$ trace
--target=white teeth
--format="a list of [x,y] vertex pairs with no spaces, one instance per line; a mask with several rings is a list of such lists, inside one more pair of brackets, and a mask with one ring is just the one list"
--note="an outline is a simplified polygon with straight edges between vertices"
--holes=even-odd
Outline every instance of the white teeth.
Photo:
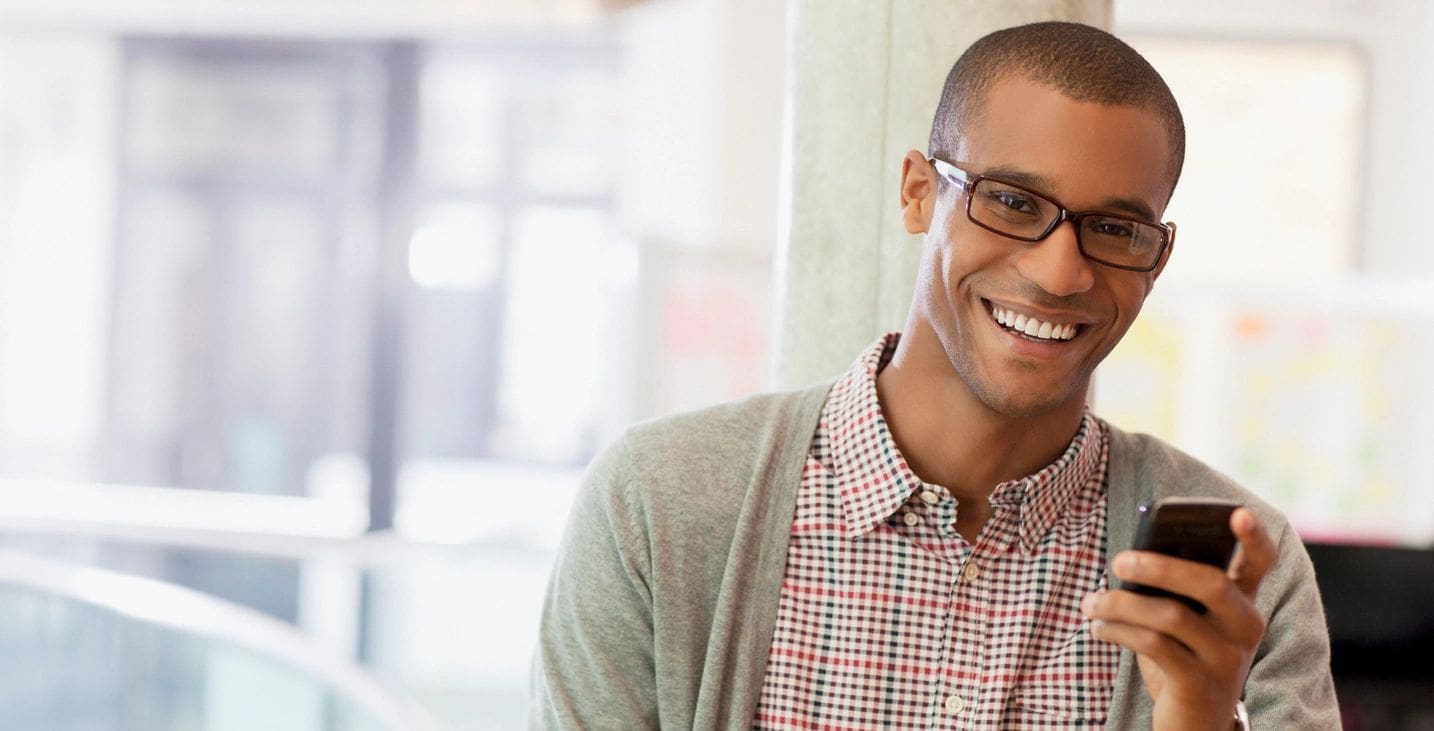
[[1037,319],[993,305],[991,309],[993,317],[999,324],[1032,337],[1050,340],[1068,340],[1075,336],[1078,325],[1074,324],[1058,324]]

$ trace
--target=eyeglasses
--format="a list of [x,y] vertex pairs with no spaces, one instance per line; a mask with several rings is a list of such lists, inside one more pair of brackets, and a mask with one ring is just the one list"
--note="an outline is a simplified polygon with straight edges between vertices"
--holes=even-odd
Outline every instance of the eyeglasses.
[[1103,212],[1073,212],[1047,196],[1025,187],[982,175],[973,175],[943,160],[928,158],[937,172],[958,186],[966,196],[966,210],[969,220],[982,228],[1006,237],[1027,242],[1040,241],[1050,235],[1063,221],[1071,220],[1075,228],[1077,244],[1083,256],[1104,265],[1124,270],[1146,272],[1154,270],[1175,234],[1175,225],[1171,223],[1160,224]]

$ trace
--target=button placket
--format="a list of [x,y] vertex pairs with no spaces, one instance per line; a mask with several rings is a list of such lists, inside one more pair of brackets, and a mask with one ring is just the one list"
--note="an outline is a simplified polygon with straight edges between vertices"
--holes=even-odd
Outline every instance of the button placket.
[[[953,574],[951,586],[953,599],[964,602],[972,608],[974,614],[970,617],[978,626],[971,629],[977,637],[990,637],[990,619],[982,609],[990,601],[989,588],[975,580],[980,577],[981,569],[976,559],[979,552],[972,547],[965,552],[965,562],[957,564],[960,568]],[[979,683],[973,680],[968,683],[957,683],[946,689],[940,707],[946,716],[952,717],[975,714],[982,688]],[[960,665],[967,668],[983,670],[988,666],[988,655],[990,648],[988,643],[977,643],[966,647],[967,652],[956,658]]]

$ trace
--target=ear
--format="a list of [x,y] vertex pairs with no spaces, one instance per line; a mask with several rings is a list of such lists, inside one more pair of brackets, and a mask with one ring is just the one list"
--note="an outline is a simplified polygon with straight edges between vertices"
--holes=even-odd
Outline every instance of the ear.
[[936,200],[937,184],[936,173],[923,154],[915,150],[911,150],[902,158],[901,169],[901,179],[899,191],[903,223],[908,233],[917,234],[928,232]]

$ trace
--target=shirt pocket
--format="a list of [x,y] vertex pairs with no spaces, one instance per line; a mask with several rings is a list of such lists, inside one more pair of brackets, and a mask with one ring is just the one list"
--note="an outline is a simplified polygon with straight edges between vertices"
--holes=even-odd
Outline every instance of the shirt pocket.
[[1014,689],[1012,697],[1012,711],[1021,721],[1043,725],[1059,724],[1063,723],[1082,726],[1101,726],[1106,722],[1114,685],[1107,683],[1082,683],[1070,682],[1061,684],[1033,682],[1021,685]]
[[1108,715],[1120,650],[1119,646],[1093,638],[1082,622],[1080,628],[1048,643],[1035,642],[1031,645],[1024,672],[1020,673],[1011,695],[1012,706],[1025,715],[1037,720],[1063,721],[1079,725],[1103,724]]

